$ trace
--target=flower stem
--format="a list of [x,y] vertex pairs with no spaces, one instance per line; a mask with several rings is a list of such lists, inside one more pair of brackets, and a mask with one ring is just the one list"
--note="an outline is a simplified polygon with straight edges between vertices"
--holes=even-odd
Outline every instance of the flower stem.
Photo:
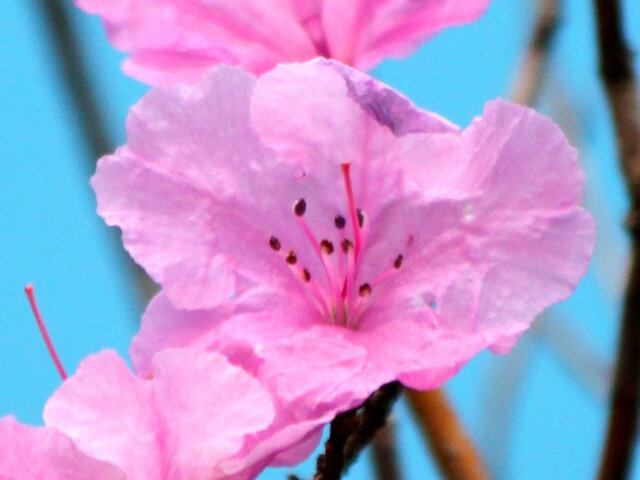
[[627,220],[632,242],[632,257],[630,274],[626,290],[616,365],[611,397],[608,431],[598,478],[602,480],[625,479],[629,474],[637,430],[640,383],[640,129],[638,89],[632,66],[632,58],[623,34],[622,11],[618,0],[593,0],[597,22],[601,76],[607,96],[616,134],[619,160],[631,200],[631,208]]

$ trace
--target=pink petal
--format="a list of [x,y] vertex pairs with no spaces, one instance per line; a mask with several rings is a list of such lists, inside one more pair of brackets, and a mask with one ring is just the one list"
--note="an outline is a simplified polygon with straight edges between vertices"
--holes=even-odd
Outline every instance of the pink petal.
[[398,57],[408,55],[430,36],[447,27],[464,24],[476,20],[488,7],[490,0],[440,0],[436,1],[412,0],[355,0],[347,2],[340,0],[325,0],[323,4],[323,25],[332,57],[363,70],[371,68],[387,56]]
[[133,376],[124,363],[115,353],[107,351],[84,360],[75,375],[66,381],[48,402],[44,412],[45,422],[60,429],[74,439],[83,451],[118,465],[131,480],[202,479],[218,478],[227,472],[221,465],[242,449],[247,434],[258,432],[271,424],[274,413],[270,395],[262,389],[256,380],[240,369],[232,366],[220,354],[175,349],[162,351],[154,358],[153,380],[146,380]]
[[0,478],[9,480],[125,480],[125,474],[114,466],[87,456],[78,450],[70,438],[52,428],[38,428],[21,425],[12,417],[5,417],[0,420]]
[[231,2],[220,0],[119,0],[114,2],[101,0],[76,0],[76,4],[88,12],[102,16],[110,39],[116,48],[132,53],[132,58],[127,62],[125,70],[138,79],[156,84],[194,82],[212,66],[220,64],[241,65],[249,71],[260,73],[280,62],[304,60],[316,56],[315,47],[286,0],[238,0]]

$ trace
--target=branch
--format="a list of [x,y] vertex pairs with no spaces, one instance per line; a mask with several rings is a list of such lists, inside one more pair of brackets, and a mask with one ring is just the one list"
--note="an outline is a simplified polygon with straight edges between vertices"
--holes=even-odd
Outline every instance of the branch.
[[402,476],[395,446],[395,422],[390,419],[387,424],[378,431],[374,438],[372,443],[374,468],[376,473],[377,480],[401,480]]
[[[55,47],[53,52],[57,55],[58,67],[62,81],[66,83],[78,122],[83,132],[91,161],[90,166],[90,173],[94,169],[95,161],[104,154],[113,150],[113,144],[104,126],[104,120],[105,116],[98,104],[97,100],[98,96],[90,81],[87,73],[88,69],[78,49],[79,42],[69,15],[68,9],[61,0],[39,0],[37,3],[40,7],[44,20],[50,31],[51,40]],[[140,298],[143,304],[156,292],[157,288],[140,267],[136,265],[121,247],[119,235],[112,229],[111,238],[123,262],[135,279],[140,293]]]
[[606,91],[616,135],[619,160],[631,200],[631,208],[627,220],[632,242],[632,254],[631,269],[626,291],[613,386],[607,437],[598,478],[602,480],[624,479],[628,477],[637,430],[640,377],[640,134],[638,89],[632,66],[630,52],[623,35],[622,26],[622,13],[618,0],[593,0],[597,19],[601,77]]
[[437,390],[422,392],[407,390],[408,398],[415,414],[418,418],[423,434],[430,444],[438,466],[443,476],[448,480],[487,480],[489,476],[481,459],[459,421],[454,411],[442,390]]
[[537,18],[529,45],[526,51],[523,62],[518,74],[510,97],[513,101],[522,105],[532,105],[536,102],[539,95],[543,77],[546,67],[550,48],[556,32],[559,21],[559,0],[540,0]]
[[325,452],[317,458],[316,474],[312,480],[339,480],[342,474],[357,458],[359,454],[371,441],[377,432],[384,424],[393,404],[403,388],[399,382],[393,382],[383,386],[371,395],[359,409],[354,409],[337,416],[331,423],[329,438],[325,444]]

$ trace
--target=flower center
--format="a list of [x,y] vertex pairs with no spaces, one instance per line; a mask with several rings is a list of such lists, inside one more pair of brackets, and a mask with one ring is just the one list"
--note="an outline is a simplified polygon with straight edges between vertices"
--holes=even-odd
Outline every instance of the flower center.
[[[356,206],[351,180],[350,163],[342,163],[341,168],[347,202],[348,220],[340,212],[332,218],[338,237],[336,243],[326,238],[319,240],[304,219],[308,204],[304,198],[298,199],[293,205],[293,212],[298,226],[319,259],[326,281],[323,283],[312,277],[308,269],[301,265],[297,253],[293,250],[283,251],[281,241],[273,235],[269,240],[269,245],[273,251],[283,256],[291,271],[305,286],[310,299],[323,316],[333,323],[349,327],[356,327],[360,319],[373,300],[374,290],[383,282],[394,275],[397,270],[402,266],[404,258],[402,253],[389,260],[389,268],[372,280],[356,284],[360,263],[370,225],[366,214]],[[347,237],[347,221],[351,224],[352,239]]]

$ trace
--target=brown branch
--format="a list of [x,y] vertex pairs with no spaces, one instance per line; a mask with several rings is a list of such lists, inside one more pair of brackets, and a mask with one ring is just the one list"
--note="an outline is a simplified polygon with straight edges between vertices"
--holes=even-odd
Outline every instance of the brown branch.
[[373,461],[377,480],[401,480],[402,476],[395,446],[395,430],[393,421],[388,421],[386,425],[379,430],[375,436],[371,445],[373,450]]
[[359,454],[371,441],[379,429],[383,427],[394,403],[403,388],[399,382],[393,382],[383,386],[371,395],[359,409],[354,409],[337,416],[331,423],[329,438],[325,444],[325,452],[317,458],[316,474],[312,480],[339,480],[342,474],[357,458]]
[[453,408],[449,403],[444,392],[440,390],[421,392],[407,390],[407,395],[413,410],[419,421],[423,434],[431,446],[435,459],[442,474],[447,480],[487,480],[489,476],[480,457],[460,423]]
[[[84,137],[91,161],[89,165],[89,173],[92,173],[97,159],[106,153],[113,150],[113,144],[105,128],[104,120],[105,116],[97,100],[98,96],[89,79],[87,66],[80,53],[78,46],[80,44],[69,14],[67,5],[62,0],[40,0],[36,2],[39,6],[44,20],[49,30],[57,61],[59,73],[62,79],[67,85],[67,90],[75,112],[80,129]],[[142,305],[154,295],[157,288],[141,268],[135,264],[122,248],[119,235],[116,230],[110,230],[110,237],[120,255],[122,263],[127,267],[131,275],[136,281]]]
[[626,291],[613,387],[607,437],[598,478],[602,480],[624,479],[628,477],[637,430],[640,377],[640,118],[637,83],[633,72],[631,55],[623,34],[622,12],[618,0],[594,0],[598,33],[601,77],[605,88],[613,120],[616,135],[619,160],[631,200],[631,208],[628,218],[628,225],[632,240],[632,258],[630,275]]
[[543,77],[546,67],[550,48],[556,32],[559,21],[559,0],[540,0],[537,18],[529,44],[521,67],[519,71],[510,97],[514,102],[524,105],[531,105],[535,103],[539,95]]

